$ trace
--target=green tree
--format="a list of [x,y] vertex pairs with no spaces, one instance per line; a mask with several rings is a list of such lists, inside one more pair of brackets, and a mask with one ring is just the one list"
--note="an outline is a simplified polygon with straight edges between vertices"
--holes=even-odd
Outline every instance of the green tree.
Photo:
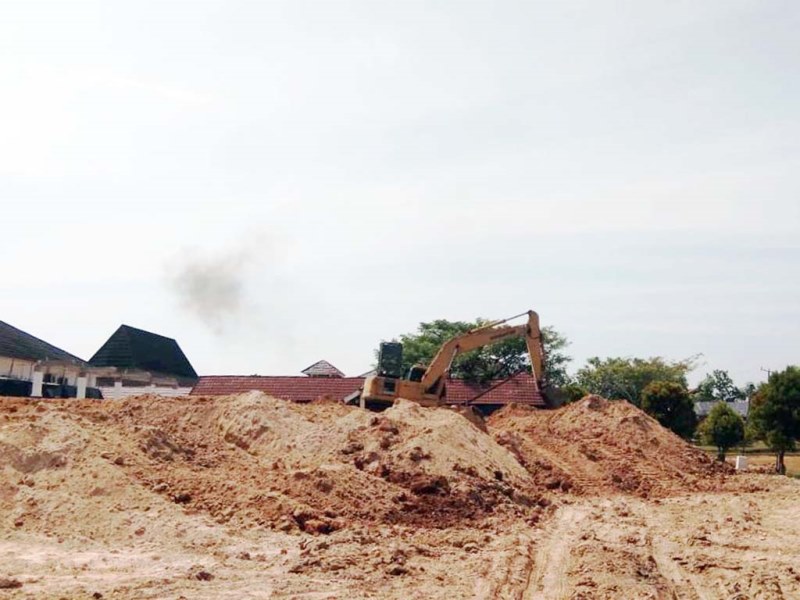
[[[415,333],[402,334],[398,340],[403,344],[403,373],[407,372],[410,367],[417,364],[427,365],[432,359],[442,344],[453,337],[464,333],[475,327],[475,323],[460,321],[451,321],[440,319],[434,321],[421,323]],[[461,356],[456,362],[463,360],[465,356]]]
[[594,357],[587,360],[587,364],[577,372],[576,382],[590,393],[597,394],[610,399],[623,399],[637,406],[641,405],[642,393],[645,387],[654,381],[671,382],[687,388],[687,373],[695,367],[696,356],[680,361],[669,361],[661,357],[654,357],[646,359],[634,358],[611,357],[604,359]]
[[772,373],[767,382],[756,392],[751,408],[749,421],[755,438],[763,440],[776,455],[776,472],[785,474],[784,456],[786,451],[795,450],[796,441],[800,436],[800,368],[791,365],[781,372]]
[[648,384],[641,393],[641,406],[643,410],[655,418],[662,425],[684,438],[690,438],[693,434],[697,424],[697,420],[694,410],[694,405],[685,386],[678,383],[666,381],[655,381]]
[[[531,371],[530,360],[524,338],[510,338],[494,344],[457,356],[451,368],[451,376],[472,381],[481,382],[509,377],[523,370]],[[428,365],[442,345],[450,339],[491,322],[485,319],[479,318],[472,322],[440,320],[420,323],[416,332],[400,335],[399,340],[403,345],[403,372],[407,372],[412,365]],[[567,338],[551,327],[543,327],[542,336],[544,356],[544,369],[543,378],[547,383],[557,386],[563,385],[569,381],[567,367],[572,359],[566,354],[565,349],[569,344]]]
[[713,407],[706,418],[699,427],[700,436],[703,443],[717,447],[719,460],[724,461],[727,450],[744,440],[745,429],[743,420],[726,402],[722,401]]
[[559,389],[564,398],[564,403],[569,403],[579,401],[588,394],[587,390],[575,383],[568,383]]
[[567,386],[572,383],[572,379],[567,370],[573,358],[566,353],[566,349],[570,344],[566,337],[557,331],[551,326],[542,327],[542,337],[544,357],[544,370],[543,379],[549,385],[557,388],[561,388]]
[[750,398],[756,393],[757,389],[756,385],[751,382],[747,382],[742,389],[745,398]]
[[696,401],[717,401],[732,402],[746,398],[746,389],[738,388],[734,383],[727,371],[721,370],[714,370],[703,379],[698,385],[694,394]]

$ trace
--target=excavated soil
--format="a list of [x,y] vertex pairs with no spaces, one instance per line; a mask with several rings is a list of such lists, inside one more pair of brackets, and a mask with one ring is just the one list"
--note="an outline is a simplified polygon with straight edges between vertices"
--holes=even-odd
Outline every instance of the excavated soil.
[[625,401],[609,401],[598,396],[589,396],[558,411],[535,410],[525,407],[509,406],[493,414],[487,423],[497,442],[509,449],[523,465],[550,468],[577,493],[591,495],[618,491],[645,497],[661,497],[689,491],[710,491],[724,488],[727,475],[733,473],[730,465],[716,461],[701,450],[690,445],[642,411]]
[[545,598],[800,597],[799,507],[797,481],[759,475],[739,475],[682,441],[630,404],[591,397],[553,412],[511,406],[491,416],[483,429],[449,409],[425,409],[404,400],[379,415],[329,401],[300,406],[253,392],[224,398],[163,398],[149,395],[117,402],[0,400],[0,598]]

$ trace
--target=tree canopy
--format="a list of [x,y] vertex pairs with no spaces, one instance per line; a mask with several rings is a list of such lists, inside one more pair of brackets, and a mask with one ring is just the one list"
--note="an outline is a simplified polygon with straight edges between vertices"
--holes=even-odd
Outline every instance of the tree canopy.
[[[479,382],[509,377],[523,370],[531,371],[530,360],[524,338],[511,338],[456,356],[450,372],[453,377]],[[458,321],[450,321],[443,319],[420,323],[416,332],[400,335],[399,340],[403,345],[403,373],[407,372],[410,367],[417,364],[428,365],[441,346],[450,339],[472,329],[488,324],[489,320],[479,318],[472,322]],[[572,358],[566,354],[565,349],[569,344],[567,338],[551,327],[543,327],[542,332],[544,355],[544,379],[547,383],[558,386],[563,385],[569,381],[567,368]]]
[[641,396],[641,408],[656,419],[662,425],[684,438],[690,438],[693,434],[697,424],[697,420],[694,410],[694,405],[685,386],[678,383],[666,381],[655,381],[648,384],[643,390]]
[[745,399],[749,390],[746,388],[740,388],[736,386],[726,370],[715,370],[705,376],[705,377],[698,385],[695,391],[695,400],[700,401],[716,401],[731,402]]
[[785,473],[784,455],[786,451],[790,451],[795,449],[797,439],[800,438],[800,368],[792,365],[781,372],[772,373],[766,384],[762,385],[755,395],[750,414],[750,426],[755,437],[764,441],[776,454],[776,472]]
[[711,410],[706,418],[699,427],[700,438],[703,443],[717,447],[719,460],[724,461],[727,450],[744,440],[745,429],[743,420],[725,401],[719,401]]
[[649,384],[657,381],[675,383],[685,388],[687,387],[687,373],[694,368],[696,358],[692,357],[681,361],[669,361],[661,357],[653,357],[649,359],[613,357],[605,358],[593,357],[587,360],[587,364],[577,372],[576,382],[590,393],[597,394],[610,399],[624,399],[637,406],[641,406],[642,392]]

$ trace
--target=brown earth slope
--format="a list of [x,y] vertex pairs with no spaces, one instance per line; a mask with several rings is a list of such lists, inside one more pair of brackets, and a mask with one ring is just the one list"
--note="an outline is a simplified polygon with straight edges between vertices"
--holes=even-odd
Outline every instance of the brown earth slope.
[[718,462],[680,438],[639,409],[624,401],[609,401],[598,396],[590,396],[556,411],[533,410],[523,407],[510,406],[489,417],[488,425],[496,440],[514,453],[522,463],[532,470],[538,467],[552,468],[557,478],[569,482],[576,493],[593,494],[624,492],[646,497],[715,489],[724,484],[726,475],[732,472],[730,466]]
[[[306,598],[599,597],[668,597],[697,589],[706,592],[686,597],[718,597],[707,590],[753,590],[769,579],[783,591],[765,597],[789,597],[799,589],[788,566],[770,579],[754,560],[772,551],[769,543],[733,539],[740,535],[769,536],[771,529],[800,521],[787,500],[798,488],[774,485],[775,479],[735,476],[630,405],[591,397],[557,411],[544,412],[510,407],[488,419],[488,433],[449,409],[425,409],[404,400],[379,415],[328,401],[300,406],[255,392],[223,398],[131,398],[120,402],[0,400],[0,598],[86,598],[98,593],[117,598],[302,597]],[[706,501],[720,506],[728,515],[708,521]],[[751,567],[725,572],[739,552]],[[691,527],[704,528],[691,546],[682,543]],[[763,506],[780,506],[780,518],[769,521]]]
[[166,405],[161,398],[140,398],[120,404],[103,413],[113,426],[132,430],[139,449],[126,459],[133,479],[214,517],[219,522],[244,521],[288,530],[297,527],[305,531],[326,533],[354,522],[410,523],[439,527],[493,512],[496,507],[514,512],[538,502],[537,489],[527,471],[500,445],[453,411],[426,411],[415,404],[403,401],[379,415],[334,403],[297,405],[254,392],[222,399],[185,399]]

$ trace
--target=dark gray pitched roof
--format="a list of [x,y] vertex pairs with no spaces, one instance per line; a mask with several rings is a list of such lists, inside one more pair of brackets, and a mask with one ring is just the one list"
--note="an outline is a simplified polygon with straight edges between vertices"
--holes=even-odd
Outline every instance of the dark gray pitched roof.
[[69,362],[85,366],[87,362],[69,353],[0,320],[0,356],[3,356],[25,360],[56,360]]
[[[720,402],[725,402],[721,400],[714,400],[712,401],[696,401],[694,404],[694,409],[697,416],[704,417],[708,415],[713,407]],[[731,402],[727,402],[728,406],[741,416],[746,418],[749,411],[749,399],[737,400]]]
[[176,341],[173,339],[126,325],[121,325],[117,330],[95,354],[89,361],[91,365],[102,367],[112,367],[134,369],[184,378],[197,379],[197,374]]

